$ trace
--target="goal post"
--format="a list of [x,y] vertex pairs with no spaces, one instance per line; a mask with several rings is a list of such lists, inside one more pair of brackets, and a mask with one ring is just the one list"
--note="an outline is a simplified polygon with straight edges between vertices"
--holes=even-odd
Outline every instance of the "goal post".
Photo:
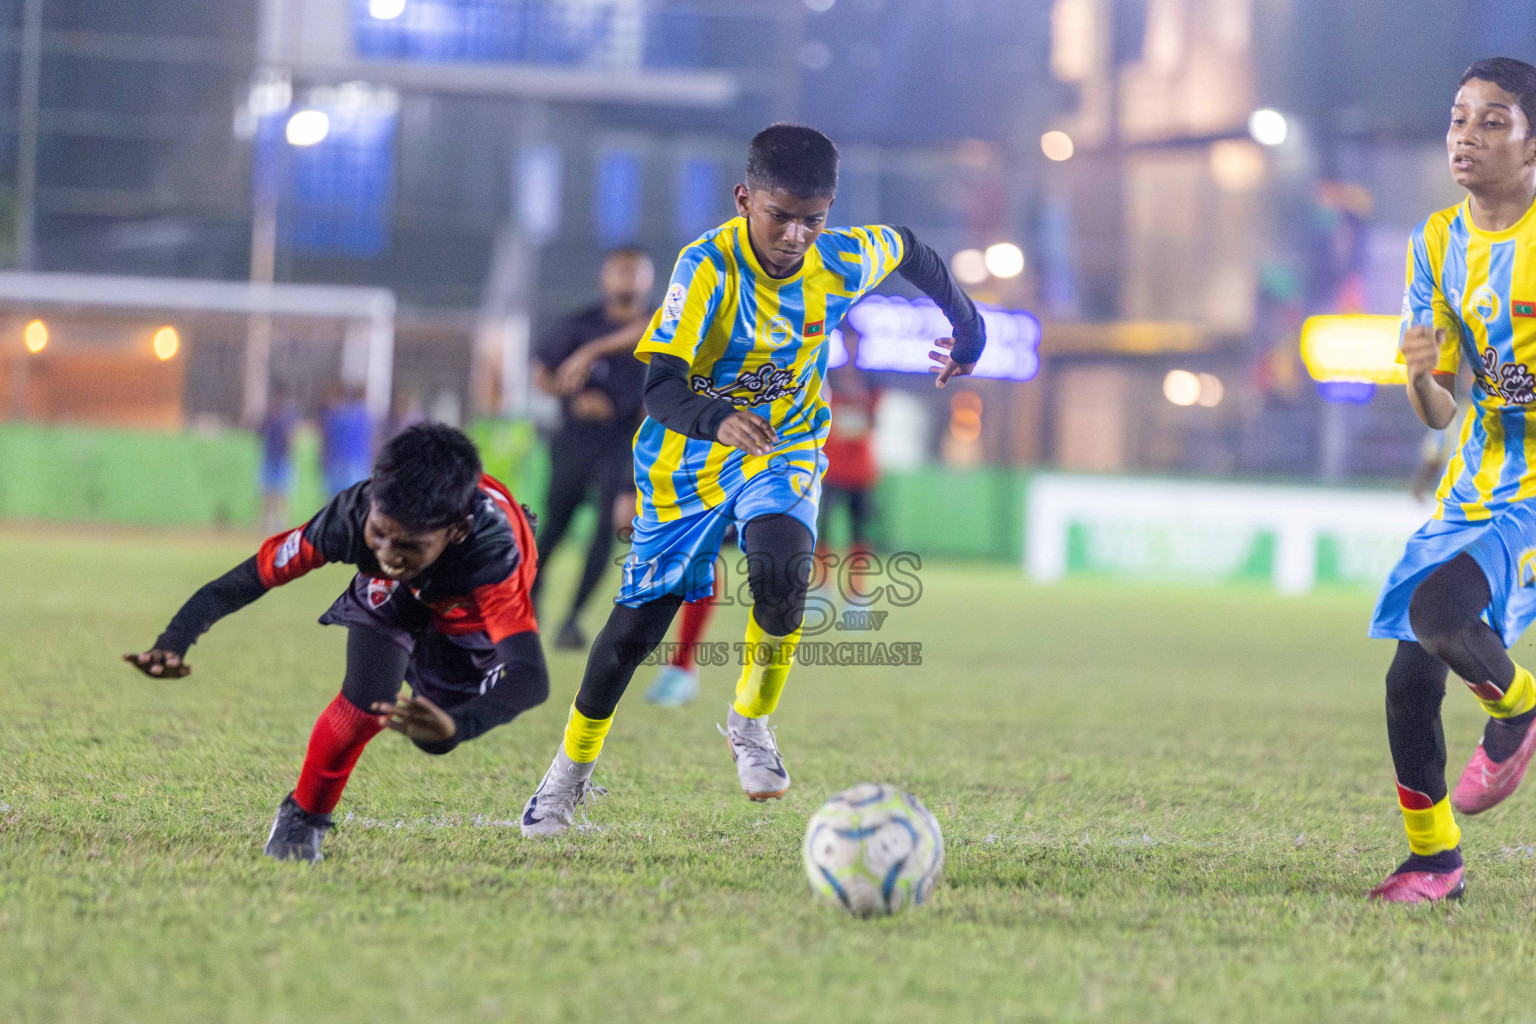
[[106,316],[129,324],[183,318],[220,320],[244,338],[239,380],[239,415],[229,417],[257,423],[265,412],[273,368],[274,336],[291,343],[330,342],[339,346],[338,380],[361,388],[370,412],[380,419],[389,412],[392,397],[396,301],[393,292],[384,288],[280,283],[268,284],[212,280],[62,273],[0,272],[0,319],[15,321],[20,337],[20,323],[34,318]]

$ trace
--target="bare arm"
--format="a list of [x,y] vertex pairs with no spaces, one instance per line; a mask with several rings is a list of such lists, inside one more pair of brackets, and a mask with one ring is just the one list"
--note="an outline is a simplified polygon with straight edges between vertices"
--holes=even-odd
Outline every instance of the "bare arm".
[[534,362],[533,382],[538,389],[554,397],[564,397],[564,393],[560,390],[555,374],[540,362]]
[[584,344],[563,361],[554,374],[557,386],[566,389],[559,393],[570,394],[584,386],[595,362],[607,356],[633,352],[651,319],[647,316],[638,318],[609,333]]
[[1439,351],[1445,340],[1445,330],[1422,325],[1413,325],[1405,331],[1401,345],[1407,369],[1409,400],[1417,416],[1430,428],[1438,430],[1447,427],[1454,418],[1457,407],[1454,391],[1455,375],[1435,372]]

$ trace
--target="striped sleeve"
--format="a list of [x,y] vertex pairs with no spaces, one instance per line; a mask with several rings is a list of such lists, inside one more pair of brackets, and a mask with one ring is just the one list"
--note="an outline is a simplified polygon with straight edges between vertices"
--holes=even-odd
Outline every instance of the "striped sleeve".
[[849,235],[858,243],[858,254],[861,267],[861,277],[857,292],[862,295],[874,289],[891,273],[897,269],[905,257],[905,244],[901,231],[895,227],[882,224],[849,229]]
[[[1441,345],[1435,373],[1455,374],[1459,369],[1461,356],[1459,319],[1447,300],[1439,283],[1436,267],[1444,263],[1444,250],[1447,240],[1444,232],[1433,230],[1432,219],[1419,226],[1411,236],[1408,249],[1405,292],[1403,302],[1400,336],[1412,325],[1428,325],[1445,331],[1445,341]],[[1396,358],[1400,363],[1405,360],[1400,349]]]
[[653,316],[649,326],[635,350],[636,358],[649,364],[651,354],[660,353],[679,357],[690,364],[719,307],[724,290],[723,275],[709,244],[700,242],[687,248],[678,257],[663,304]]

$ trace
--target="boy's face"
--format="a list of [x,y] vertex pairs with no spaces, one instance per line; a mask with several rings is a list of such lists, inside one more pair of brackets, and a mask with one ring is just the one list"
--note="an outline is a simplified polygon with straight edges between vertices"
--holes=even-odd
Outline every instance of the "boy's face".
[[399,522],[382,512],[374,502],[365,521],[364,539],[386,577],[403,582],[416,578],[436,561],[449,545],[462,541],[468,534],[467,522],[427,531],[415,532],[406,530]]
[[741,183],[734,188],[738,214],[747,220],[751,240],[758,258],[768,272],[777,277],[787,276],[795,271],[826,226],[826,218],[835,197],[800,198],[778,190],[751,189]]
[[1470,78],[1457,92],[1446,139],[1451,172],[1457,184],[1473,192],[1488,191],[1498,192],[1516,185],[1536,168],[1536,140],[1515,95],[1486,80]]

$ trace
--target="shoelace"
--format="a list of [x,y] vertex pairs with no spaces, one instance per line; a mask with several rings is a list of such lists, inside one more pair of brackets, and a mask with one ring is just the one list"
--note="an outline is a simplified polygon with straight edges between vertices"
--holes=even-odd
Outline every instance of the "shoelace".
[[604,787],[592,784],[589,780],[582,780],[574,806],[580,809],[583,825],[590,826],[591,822],[587,812],[588,806],[595,806],[595,799],[608,796],[608,790]]
[[717,730],[728,739],[734,748],[739,748],[738,756],[746,760],[749,767],[776,770],[781,762],[781,757],[777,748],[774,734],[777,726],[764,726],[760,729],[746,730],[741,729],[729,730],[717,723]]
[[[588,780],[580,780],[574,784],[575,794],[571,805],[573,810],[580,808],[584,824],[591,824],[586,809],[598,797],[606,797],[609,793],[605,787],[593,784]],[[546,783],[550,782],[552,774],[546,777]],[[541,786],[541,790],[546,790],[546,786]],[[557,786],[549,788],[567,788]]]

